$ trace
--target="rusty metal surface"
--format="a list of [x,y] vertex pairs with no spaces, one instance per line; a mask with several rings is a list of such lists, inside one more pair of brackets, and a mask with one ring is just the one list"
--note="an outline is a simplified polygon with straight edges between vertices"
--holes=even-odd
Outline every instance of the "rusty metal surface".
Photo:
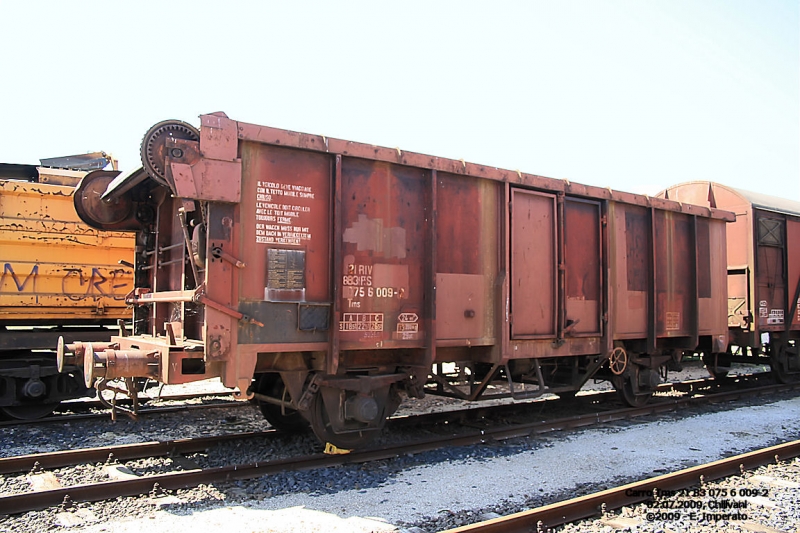
[[407,347],[423,347],[425,336],[422,327],[424,255],[427,228],[425,210],[427,192],[424,183],[430,177],[425,170],[357,159],[344,158],[342,164],[342,235],[342,253],[333,260],[341,262],[342,271],[340,300],[341,312],[338,332],[341,349]]
[[493,343],[496,336],[496,284],[498,273],[498,259],[501,253],[498,222],[501,188],[495,183],[488,180],[478,180],[441,172],[437,174],[436,195],[435,280],[436,294],[436,339],[459,339],[459,344],[464,344],[468,341],[471,345]]
[[565,321],[562,327],[568,329],[568,336],[590,335],[602,335],[602,297],[604,290],[602,279],[603,257],[603,248],[601,240],[601,207],[599,202],[566,198],[564,214],[565,278]]
[[[725,318],[730,316],[728,304],[730,297],[728,280],[724,274],[727,270],[726,250],[729,237],[728,231],[731,225],[698,218],[698,269],[702,266],[703,271],[698,274],[702,290],[699,291],[698,322],[699,333],[713,335]],[[707,286],[710,290],[710,298],[704,289]],[[707,257],[708,263],[704,263]]]
[[597,187],[515,171],[417,153],[403,151],[397,148],[389,148],[257,125],[237,121],[238,135],[241,140],[288,146],[310,151],[341,154],[348,156],[423,168],[454,174],[488,179],[518,185],[595,198],[601,200],[613,200],[643,206],[677,211],[727,220],[732,220],[732,215],[724,211],[652,197],[612,190],[608,188]]
[[653,343],[659,338],[681,337],[687,339],[687,350],[700,333],[726,337],[727,331],[726,286],[726,266],[721,259],[725,243],[725,225],[721,221],[691,216],[673,211],[650,210],[636,206],[614,203],[610,215],[613,251],[610,255],[612,275],[615,284],[613,292],[614,336],[621,339],[646,337]]
[[754,263],[755,269],[755,300],[757,304],[755,319],[759,331],[782,331],[784,327],[784,318],[786,314],[787,282],[785,266],[786,256],[786,245],[784,238],[786,227],[786,221],[784,217],[774,216],[756,211],[754,216],[755,222],[754,230],[756,239]]
[[656,302],[656,335],[661,336],[685,336],[692,335],[696,317],[695,311],[697,278],[695,268],[696,245],[694,235],[693,221],[684,215],[661,211],[655,211],[655,250],[656,276],[655,280]]
[[170,120],[166,120],[155,125],[145,134],[141,149],[141,159],[147,171],[151,176],[161,180],[166,180],[168,172],[167,158],[171,155],[175,156],[179,154],[170,152],[173,147],[171,140],[180,139],[198,141],[199,133],[192,125]]
[[[800,330],[800,302],[792,302],[791,300],[800,288],[800,245],[794,244],[787,244],[787,269],[788,291],[787,293],[789,305],[788,314],[792,314],[792,308],[794,305],[794,311],[791,326],[791,330]],[[786,243],[800,243],[800,218],[791,218],[787,217],[786,224]]]
[[[800,203],[759,193],[737,189],[713,182],[690,182],[677,185],[661,192],[659,196],[682,202],[729,210],[736,213],[736,221],[728,226],[727,249],[729,324],[733,332],[742,337],[740,341],[758,347],[761,332],[780,332],[786,329],[785,319],[796,302],[789,302],[800,282],[800,251],[795,244],[800,235],[797,229],[800,224]],[[796,310],[790,329],[800,330]]]
[[130,198],[122,197],[109,200],[102,199],[103,193],[118,175],[119,171],[94,171],[82,179],[75,191],[73,198],[75,210],[82,221],[90,225],[100,224],[107,230],[120,230],[131,229],[130,224],[134,209],[134,205]]
[[329,158],[323,155],[304,153],[283,148],[247,143],[242,145],[243,172],[242,176],[244,201],[240,204],[241,232],[245,244],[242,248],[241,260],[247,264],[240,274],[241,298],[271,302],[329,302],[330,273],[329,268],[331,167]]
[[517,190],[513,190],[512,201],[511,244],[511,332],[513,338],[554,337],[556,332],[556,288],[558,264],[556,245],[556,199],[554,195]]
[[616,339],[647,339],[647,354],[666,349],[665,339],[677,340],[671,348],[695,349],[701,332],[723,342],[728,328],[723,303],[725,286],[712,282],[725,268],[708,255],[724,241],[728,212],[412,153],[246,124],[217,113],[202,116],[198,138],[168,134],[167,123],[160,123],[145,138],[143,150],[156,182],[116,183],[104,194],[111,199],[134,193],[151,198],[155,220],[140,222],[142,281],[153,295],[141,298],[135,337],[116,337],[122,355],[159,346],[161,379],[171,383],[220,375],[225,385],[247,391],[257,364],[260,371],[279,370],[271,353],[305,352],[301,370],[327,373],[368,372],[390,375],[414,366],[423,375],[432,361],[469,361],[504,365],[509,359],[605,355]]

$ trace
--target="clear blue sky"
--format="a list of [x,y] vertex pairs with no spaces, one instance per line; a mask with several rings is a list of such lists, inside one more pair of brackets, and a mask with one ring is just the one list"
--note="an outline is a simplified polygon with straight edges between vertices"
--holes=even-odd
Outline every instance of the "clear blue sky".
[[800,9],[798,0],[562,0],[501,2],[289,2],[189,1],[85,2],[0,0],[1,101],[0,163],[35,163],[41,158],[103,150],[115,154],[124,170],[138,164],[140,138],[153,123],[173,117],[198,124],[198,114],[222,110],[237,120],[377,144],[635,192],[653,193],[673,183],[703,179],[800,200]]

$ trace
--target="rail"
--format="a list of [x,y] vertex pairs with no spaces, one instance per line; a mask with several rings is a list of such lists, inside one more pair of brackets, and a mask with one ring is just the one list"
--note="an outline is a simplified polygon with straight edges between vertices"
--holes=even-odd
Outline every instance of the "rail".
[[[448,447],[473,445],[493,440],[497,441],[579,427],[671,411],[682,405],[724,401],[800,388],[800,384],[788,385],[774,385],[712,395],[663,401],[642,407],[619,409],[600,413],[486,429],[455,436],[449,435],[407,443],[354,452],[344,455],[328,455],[320,454],[241,465],[236,465],[145,476],[140,478],[104,482],[96,484],[80,485],[0,497],[0,512],[8,514],[20,513],[57,506],[67,499],[73,501],[101,501],[123,496],[134,496],[149,493],[155,489],[176,490],[210,483],[246,479],[287,471],[298,471],[389,459],[410,454],[416,454]],[[25,468],[31,465],[32,456],[28,456]],[[105,454],[114,452],[104,448]],[[17,458],[8,458],[9,464]],[[442,416],[441,412],[429,416]]]
[[735,475],[767,464],[800,456],[800,440],[739,455],[733,457],[624,485],[619,487],[494,519],[448,530],[443,533],[528,533],[542,527],[549,528],[591,517],[600,515],[603,509],[612,510],[649,500],[654,490],[663,491],[677,491],[710,481]]

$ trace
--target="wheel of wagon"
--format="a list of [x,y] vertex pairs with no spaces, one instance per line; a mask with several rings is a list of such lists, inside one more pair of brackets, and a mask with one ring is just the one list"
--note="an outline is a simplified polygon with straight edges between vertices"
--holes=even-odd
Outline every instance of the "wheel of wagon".
[[645,405],[652,396],[652,391],[636,394],[634,391],[630,376],[620,376],[620,378],[613,380],[613,384],[617,392],[623,401],[628,405],[632,407],[641,407]]
[[381,430],[379,429],[366,429],[343,433],[334,433],[324,402],[322,393],[318,393],[312,402],[311,409],[311,426],[318,439],[325,443],[329,443],[341,449],[352,449],[363,447],[378,436]]
[[729,354],[724,354],[720,353],[716,354],[712,354],[702,353],[702,360],[707,370],[715,379],[720,380],[726,378],[730,370],[731,363]]
[[27,420],[33,420],[45,417],[51,415],[59,405],[58,403],[38,403],[32,404],[0,407],[0,411],[6,419]]
[[798,360],[800,357],[796,353],[797,348],[779,344],[770,354],[770,360],[771,372],[776,381],[783,384],[792,384],[800,381],[800,369],[796,370],[793,367],[800,367]]
[[[257,401],[261,413],[272,426],[278,429],[289,432],[302,432],[308,430],[309,422],[303,417],[299,411],[284,406],[261,401]],[[291,402],[291,397],[280,375],[276,373],[264,373],[258,380],[256,386],[258,393],[286,402]]]

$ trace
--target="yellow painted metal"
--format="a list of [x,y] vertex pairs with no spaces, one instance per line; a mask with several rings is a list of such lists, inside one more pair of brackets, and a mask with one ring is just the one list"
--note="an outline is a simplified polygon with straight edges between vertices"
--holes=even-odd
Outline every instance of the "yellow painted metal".
[[1,323],[41,323],[111,321],[119,318],[130,319],[131,313],[124,302],[124,297],[133,288],[133,269],[119,264],[120,259],[133,264],[134,237],[132,233],[98,231],[81,222],[74,209],[72,198],[74,188],[69,186],[0,179],[0,319]]

